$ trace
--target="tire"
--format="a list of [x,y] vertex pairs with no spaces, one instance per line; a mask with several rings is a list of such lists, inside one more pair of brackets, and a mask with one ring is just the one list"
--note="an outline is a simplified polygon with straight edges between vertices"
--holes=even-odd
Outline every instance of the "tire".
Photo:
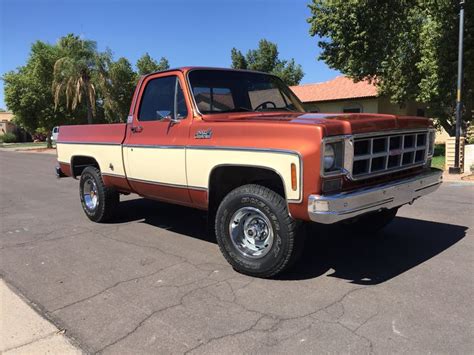
[[99,169],[89,166],[84,169],[80,178],[80,196],[82,207],[87,217],[94,222],[105,222],[111,219],[119,202],[119,194],[115,189],[105,186]]
[[343,228],[361,235],[373,235],[391,223],[397,214],[398,208],[393,208],[391,209],[384,209],[384,210],[364,215],[353,221],[343,222],[341,225]]
[[303,235],[297,236],[297,223],[290,217],[285,199],[275,192],[265,187],[251,184],[239,187],[230,192],[221,202],[216,214],[215,223],[216,238],[220,249],[226,259],[237,272],[257,277],[266,278],[274,276],[287,268],[295,262],[301,253],[303,240]]

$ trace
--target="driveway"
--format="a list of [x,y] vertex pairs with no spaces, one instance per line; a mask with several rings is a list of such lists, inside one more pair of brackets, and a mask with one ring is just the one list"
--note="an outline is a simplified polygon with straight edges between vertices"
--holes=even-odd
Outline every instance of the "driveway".
[[334,227],[311,228],[302,260],[290,271],[273,280],[261,280],[240,275],[231,269],[221,255],[215,241],[207,231],[205,214],[191,209],[146,200],[133,196],[123,197],[116,223],[94,224],[86,218],[80,207],[77,181],[72,179],[56,179],[53,174],[55,156],[1,151],[0,156],[0,193],[1,199],[0,272],[2,277],[22,293],[86,352],[121,353],[342,353],[395,352],[474,353],[474,232],[474,186],[463,183],[445,183],[437,192],[401,209],[397,218],[384,232],[371,239],[350,235]]

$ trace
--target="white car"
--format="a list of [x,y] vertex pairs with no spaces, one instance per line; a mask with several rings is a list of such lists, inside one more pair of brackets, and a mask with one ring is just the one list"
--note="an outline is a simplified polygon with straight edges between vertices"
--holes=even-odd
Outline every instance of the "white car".
[[58,138],[59,130],[59,126],[57,126],[53,128],[51,138],[52,141],[56,142]]

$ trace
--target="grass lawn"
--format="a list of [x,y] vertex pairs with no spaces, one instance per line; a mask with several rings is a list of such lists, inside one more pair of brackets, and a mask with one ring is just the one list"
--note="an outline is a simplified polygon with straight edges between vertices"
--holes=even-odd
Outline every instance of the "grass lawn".
[[444,155],[442,156],[434,156],[432,159],[432,161],[431,166],[439,169],[444,170],[445,161],[445,157]]
[[445,166],[445,144],[436,144],[434,150],[434,155],[432,159],[432,163],[431,166],[439,169],[444,170]]
[[24,143],[2,143],[0,144],[0,148],[9,148],[13,149],[30,148],[45,148],[47,147],[47,143],[45,142],[41,142],[35,143],[31,142],[28,142]]

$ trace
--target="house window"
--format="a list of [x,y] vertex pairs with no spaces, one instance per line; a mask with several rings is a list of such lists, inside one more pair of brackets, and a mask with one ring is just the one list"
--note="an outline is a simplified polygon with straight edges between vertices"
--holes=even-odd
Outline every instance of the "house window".
[[343,111],[345,113],[359,113],[361,112],[360,109],[361,108],[344,108]]
[[343,113],[359,113],[363,112],[363,110],[362,105],[358,104],[351,104],[344,107],[343,108]]

